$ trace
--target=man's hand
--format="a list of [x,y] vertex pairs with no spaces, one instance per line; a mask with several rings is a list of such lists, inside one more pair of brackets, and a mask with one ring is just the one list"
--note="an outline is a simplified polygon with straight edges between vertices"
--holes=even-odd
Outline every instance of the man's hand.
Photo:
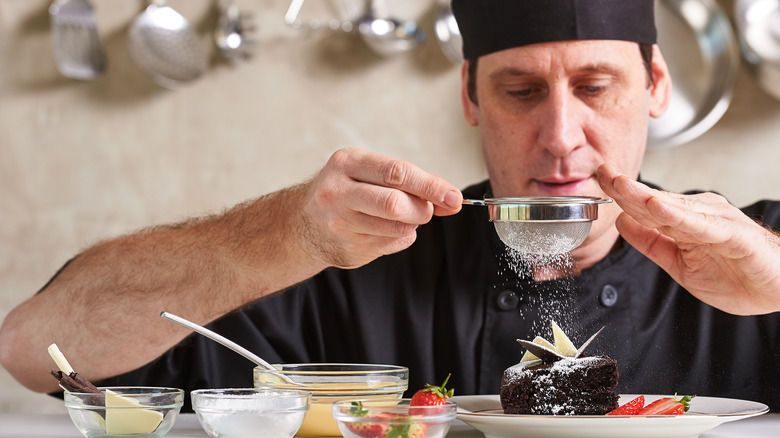
[[314,256],[328,265],[343,267],[358,267],[386,254],[395,253],[408,247],[416,240],[416,226],[427,223],[435,215],[449,215],[459,212],[463,196],[456,187],[439,177],[432,175],[405,161],[357,149],[344,149],[335,152],[321,172],[304,187],[306,191],[302,217],[300,224],[305,241],[304,247],[309,248]]
[[726,312],[745,315],[769,313],[780,310],[780,236],[749,218],[719,195],[708,193],[693,195],[683,195],[655,190],[616,172],[610,165],[602,165],[597,173],[601,188],[620,205],[624,212],[617,218],[616,225],[621,235],[633,246],[665,270],[680,284],[700,300]]

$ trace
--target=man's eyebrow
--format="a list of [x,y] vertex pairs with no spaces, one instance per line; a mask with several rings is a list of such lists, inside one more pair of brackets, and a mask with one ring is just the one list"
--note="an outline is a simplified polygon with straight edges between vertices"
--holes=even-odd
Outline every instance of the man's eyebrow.
[[[615,64],[609,63],[595,63],[591,64],[587,64],[572,70],[573,73],[599,73],[608,74],[614,76],[619,76],[624,74],[625,69]],[[494,79],[502,77],[521,76],[530,76],[535,74],[533,72],[514,67],[504,67],[489,74],[490,79]]]
[[618,65],[610,63],[598,63],[596,64],[588,64],[576,70],[577,72],[586,73],[602,73],[609,74],[615,76],[619,76],[625,74],[625,69]]
[[501,69],[500,69],[490,73],[489,77],[492,79],[509,76],[526,76],[531,75],[534,73],[513,67],[506,67]]

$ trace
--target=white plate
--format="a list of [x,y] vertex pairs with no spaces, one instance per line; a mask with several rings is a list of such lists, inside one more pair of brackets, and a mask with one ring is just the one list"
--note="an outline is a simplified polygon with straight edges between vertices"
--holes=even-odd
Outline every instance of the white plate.
[[[452,398],[458,405],[457,418],[483,433],[488,438],[521,438],[525,437],[544,438],[582,437],[607,438],[692,438],[724,422],[739,420],[766,413],[769,409],[766,405],[755,402],[733,399],[697,396],[691,403],[691,408],[685,415],[677,416],[558,416],[536,415],[509,415],[503,413],[498,395],[480,395],[476,396],[456,396]],[[619,403],[622,404],[636,397],[636,395],[621,395]],[[665,396],[657,395],[645,395],[646,403]]]

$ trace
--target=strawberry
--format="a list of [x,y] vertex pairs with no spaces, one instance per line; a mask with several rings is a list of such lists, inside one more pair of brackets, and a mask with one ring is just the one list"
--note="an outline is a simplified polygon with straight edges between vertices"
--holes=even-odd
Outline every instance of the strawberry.
[[454,389],[446,390],[446,385],[450,377],[449,373],[444,382],[439,386],[434,386],[427,383],[425,388],[417,391],[412,397],[410,402],[410,406],[432,406],[443,405],[447,403],[447,398],[453,397]]
[[610,412],[605,415],[637,415],[644,406],[645,400],[642,394],[634,399],[622,405]]
[[428,426],[426,423],[407,423],[405,424],[399,424],[391,426],[384,438],[425,438]]
[[685,396],[678,400],[676,393],[673,398],[669,397],[662,398],[655,401],[646,406],[638,412],[638,415],[681,415],[689,409],[689,403],[694,396]]
[[[424,438],[427,431],[428,425],[423,423],[410,423],[410,417],[404,415],[391,413],[382,412],[370,415],[368,410],[359,402],[353,402],[349,409],[349,413],[354,416],[366,418],[366,421],[349,422],[345,424],[348,430],[353,434],[362,438]],[[372,420],[386,420],[381,422]]]
[[369,422],[350,422],[345,424],[348,430],[355,435],[364,438],[381,438],[385,437],[390,429],[390,427],[386,425]]
[[[389,429],[389,426],[368,421],[364,422],[350,422],[346,423],[346,427],[355,435],[365,438],[380,438],[385,437]],[[348,412],[353,416],[370,418],[368,409],[364,408],[360,402],[352,402]]]

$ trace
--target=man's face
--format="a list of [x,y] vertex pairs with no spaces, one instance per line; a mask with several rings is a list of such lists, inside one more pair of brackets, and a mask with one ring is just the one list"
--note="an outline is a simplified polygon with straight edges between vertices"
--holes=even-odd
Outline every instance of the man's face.
[[606,161],[628,175],[637,176],[645,149],[651,102],[647,74],[635,43],[618,41],[577,41],[538,44],[501,51],[481,57],[477,72],[476,85],[478,104],[466,102],[467,121],[480,127],[483,149],[495,196],[535,196],[580,195],[603,196],[593,174],[598,166]]
[[[651,85],[636,42],[611,41],[572,41],[537,44],[505,50],[480,57],[476,77],[476,104],[468,99],[464,79],[463,100],[467,122],[480,128],[483,152],[495,197],[522,196],[566,196],[581,195],[605,197],[594,175],[599,164],[608,163],[627,175],[637,178],[645,150],[649,115],[660,116],[667,102],[659,98],[656,85]],[[613,221],[619,211],[613,204],[604,211]],[[656,49],[653,64],[664,62]]]

